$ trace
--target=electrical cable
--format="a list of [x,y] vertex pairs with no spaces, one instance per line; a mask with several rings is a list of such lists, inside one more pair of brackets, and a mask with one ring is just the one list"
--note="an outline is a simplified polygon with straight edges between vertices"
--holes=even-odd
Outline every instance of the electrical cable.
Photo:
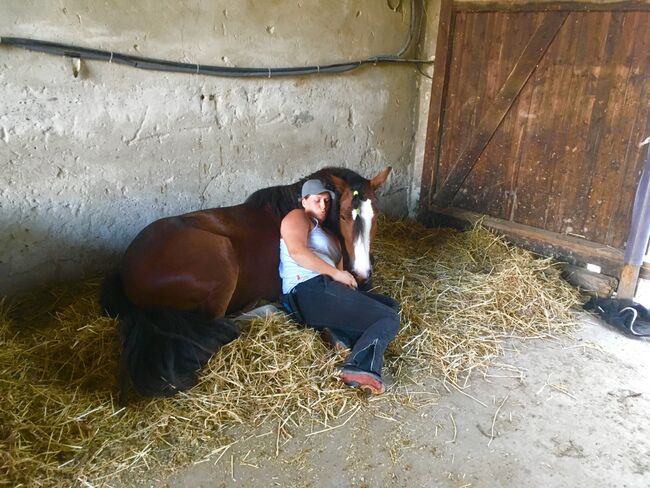
[[321,66],[317,65],[300,67],[263,68],[245,67],[232,67],[186,63],[129,55],[120,53],[33,39],[13,37],[0,37],[0,44],[6,45],[33,51],[74,58],[121,64],[141,69],[171,72],[198,74],[226,77],[241,77],[245,78],[262,77],[300,76],[304,75],[347,72],[368,64],[376,65],[381,63],[410,64],[432,63],[427,60],[401,58],[405,53],[409,52],[419,37],[422,6],[423,0],[412,0],[410,22],[408,36],[404,44],[398,53],[393,55],[383,55],[366,58],[361,60],[330,64]]

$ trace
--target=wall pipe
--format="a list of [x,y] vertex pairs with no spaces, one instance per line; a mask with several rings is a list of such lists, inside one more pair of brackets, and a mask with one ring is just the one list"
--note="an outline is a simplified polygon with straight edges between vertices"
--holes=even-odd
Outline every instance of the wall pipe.
[[231,67],[178,62],[132,55],[40,40],[14,37],[0,37],[0,44],[77,59],[91,60],[122,64],[141,69],[196,74],[225,77],[264,78],[287,76],[296,76],[331,73],[341,73],[353,70],[364,65],[376,65],[382,63],[405,64],[429,64],[434,61],[403,58],[402,56],[413,48],[420,36],[421,19],[423,10],[423,0],[413,0],[411,6],[411,12],[408,36],[402,47],[396,54],[375,56],[360,60],[329,64],[321,66],[317,65],[301,67],[263,68],[253,67]]

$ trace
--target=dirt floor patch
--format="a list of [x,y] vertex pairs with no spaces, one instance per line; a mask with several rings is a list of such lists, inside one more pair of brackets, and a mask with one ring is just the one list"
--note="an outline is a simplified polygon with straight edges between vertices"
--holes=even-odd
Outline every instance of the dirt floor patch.
[[462,391],[446,390],[442,383],[434,380],[422,387],[439,389],[441,396],[437,403],[415,409],[396,407],[386,416],[367,409],[360,411],[342,428],[320,435],[307,437],[305,432],[296,431],[294,438],[275,455],[273,442],[261,431],[235,445],[217,462],[213,459],[201,464],[187,467],[172,477],[141,479],[142,484],[169,488],[238,486],[345,487],[419,486],[454,487],[516,487],[527,486],[592,488],[597,487],[650,487],[650,426],[646,420],[650,408],[650,341],[626,338],[597,320],[585,315],[580,329],[574,337],[551,341],[513,341],[499,362],[486,370],[474,372]]

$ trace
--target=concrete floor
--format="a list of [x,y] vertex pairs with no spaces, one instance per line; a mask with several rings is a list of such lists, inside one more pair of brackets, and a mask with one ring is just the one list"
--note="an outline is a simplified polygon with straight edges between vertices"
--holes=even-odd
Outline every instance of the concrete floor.
[[463,392],[446,390],[433,380],[422,386],[421,391],[437,389],[441,395],[439,402],[415,409],[374,401],[369,408],[357,412],[343,427],[313,436],[305,429],[276,450],[276,438],[270,426],[235,444],[219,459],[188,467],[163,480],[141,480],[142,484],[161,487],[281,486],[340,487],[428,486],[435,487],[650,487],[650,341],[626,338],[598,321],[585,315],[582,328],[573,337],[552,341],[533,340],[513,343],[504,357],[485,374],[475,373]]

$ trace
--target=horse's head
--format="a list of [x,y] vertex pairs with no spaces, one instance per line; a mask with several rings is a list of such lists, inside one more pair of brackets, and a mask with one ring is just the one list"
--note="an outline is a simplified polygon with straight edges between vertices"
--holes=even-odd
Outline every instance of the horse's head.
[[346,181],[336,176],[331,176],[331,180],[339,195],[338,210],[338,227],[345,247],[346,257],[345,268],[352,272],[360,283],[368,282],[372,273],[372,266],[370,254],[370,247],[376,232],[376,220],[379,213],[375,191],[384,184],[392,168],[388,167],[369,180],[359,177]]

